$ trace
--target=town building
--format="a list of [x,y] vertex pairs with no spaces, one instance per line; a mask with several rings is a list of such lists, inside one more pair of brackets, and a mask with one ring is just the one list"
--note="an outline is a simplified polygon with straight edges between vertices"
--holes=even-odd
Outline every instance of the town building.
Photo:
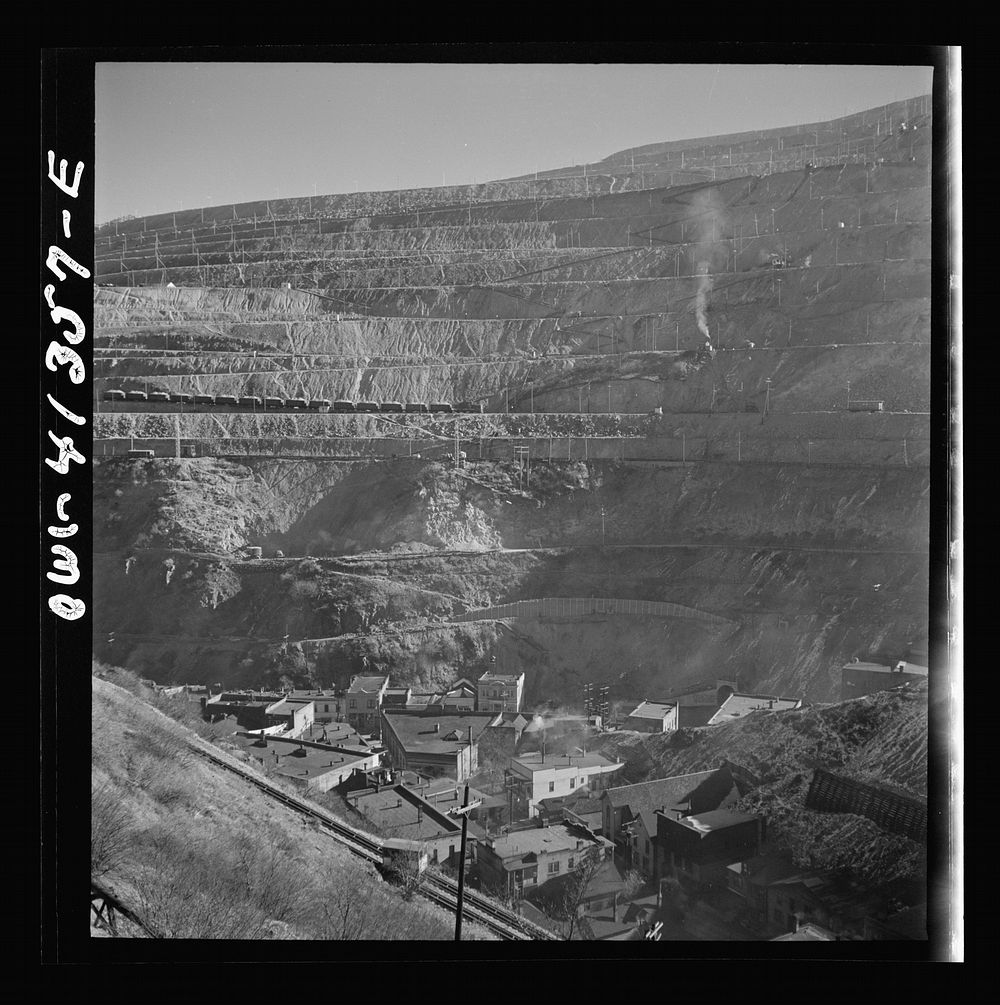
[[320,723],[342,722],[345,714],[345,703],[344,696],[334,688],[326,689],[294,690],[287,694],[288,699],[303,701],[311,701],[314,705],[314,721]]
[[380,710],[390,679],[386,676],[365,676],[357,675],[352,678],[346,694],[346,718],[349,725],[361,733],[377,735],[380,728]]
[[670,811],[657,810],[656,861],[655,876],[660,877],[668,874],[701,885],[727,886],[726,867],[733,862],[752,858],[760,854],[765,840],[765,821],[761,816],[718,809],[702,813],[685,815],[680,810]]
[[476,685],[476,707],[478,711],[503,712],[519,712],[522,707],[525,676],[523,672],[519,674],[507,674],[489,671],[479,678]]
[[[461,821],[448,815],[446,806],[437,805],[405,785],[397,784],[349,792],[347,798],[348,804],[371,821],[382,836],[422,842],[432,863],[444,863],[457,867],[461,849]],[[483,834],[478,825],[470,821],[468,831],[469,838],[474,841]]]
[[525,809],[527,816],[534,816],[542,799],[570,795],[586,787],[592,795],[602,791],[623,767],[623,763],[613,761],[596,753],[556,755],[538,751],[521,754],[510,759],[509,780],[516,784],[520,782],[520,793],[526,804]]
[[397,710],[385,708],[381,712],[382,738],[393,766],[399,769],[417,771],[429,777],[446,776],[462,782],[477,770],[478,764],[478,739],[493,717],[487,713],[471,713],[446,715],[401,709]]
[[202,715],[211,721],[233,716],[239,726],[249,730],[267,729],[273,731],[279,730],[291,735],[296,735],[309,727],[313,723],[315,709],[312,700],[293,700],[282,693],[247,691],[229,691],[201,698]]
[[[736,801],[742,793],[730,769],[725,766],[720,768],[621,786],[608,787],[602,795],[602,834],[618,846],[621,856],[627,860],[629,844],[624,830],[643,810],[650,813],[660,810],[700,813],[725,807]],[[656,835],[654,827],[649,833],[650,839]]]
[[664,733],[676,731],[678,727],[678,707],[676,703],[663,701],[643,700],[638,706],[629,713],[623,725],[624,729],[648,733]]
[[538,805],[538,816],[542,823],[546,825],[563,822],[580,824],[595,833],[600,833],[602,820],[602,803],[600,798],[592,795],[585,788],[570,795],[542,799]]
[[[447,813],[464,805],[464,784],[456,784],[451,778],[441,777],[432,779],[421,779],[406,783],[408,788],[417,793],[442,812]],[[476,823],[485,832],[496,830],[504,823],[504,811],[508,802],[503,795],[491,795],[469,785],[469,802],[477,802],[481,804],[469,812],[469,820]]]
[[712,726],[736,720],[757,711],[785,711],[800,708],[802,703],[800,699],[754,694],[732,693],[722,704],[714,715],[708,720],[707,725]]
[[463,712],[470,712],[476,709],[477,692],[475,684],[463,678],[451,686],[441,697],[441,704],[446,712],[456,711]]
[[568,824],[557,824],[546,827],[533,827],[513,832],[501,837],[490,837],[481,842],[478,854],[478,865],[481,884],[486,890],[495,889],[518,899],[549,881],[573,871],[593,849],[604,857],[610,850],[609,843],[579,826]]
[[261,763],[264,768],[289,778],[309,789],[325,792],[346,782],[354,772],[372,770],[379,766],[383,754],[365,747],[337,746],[259,733],[238,733],[232,738],[248,756]]
[[[726,868],[726,883],[730,890],[746,902],[750,918],[755,925],[764,928],[772,922],[768,895],[772,883],[801,873],[801,868],[795,866],[788,855],[765,853],[754,857],[728,864]],[[786,919],[780,918],[774,922],[783,926]]]
[[927,679],[928,667],[901,660],[891,665],[884,665],[876,663],[856,661],[843,666],[841,674],[841,699],[846,700],[889,689],[908,683]]
[[801,870],[794,874],[769,883],[767,900],[770,922],[787,930],[802,922],[816,923],[843,937],[852,938],[863,937],[866,925],[871,929],[871,921],[883,913],[887,897],[887,888],[872,887],[858,880],[819,870]]

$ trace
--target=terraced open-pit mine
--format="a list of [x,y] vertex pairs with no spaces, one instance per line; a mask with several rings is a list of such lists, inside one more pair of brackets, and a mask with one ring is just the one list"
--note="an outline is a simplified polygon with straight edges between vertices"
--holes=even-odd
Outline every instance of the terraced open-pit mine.
[[[497,664],[526,671],[525,703],[579,704],[584,682],[609,682],[613,702],[667,695],[697,681],[722,678],[759,691],[821,701],[839,697],[840,667],[854,656],[901,651],[927,636],[930,358],[930,101],[927,96],[829,122],[635,148],[583,167],[475,186],[327,196],[207,208],[119,222],[98,229],[95,322],[95,648],[98,656],[160,682],[342,684],[364,667],[385,669],[396,683],[435,686]],[[547,597],[566,604],[492,609]]]

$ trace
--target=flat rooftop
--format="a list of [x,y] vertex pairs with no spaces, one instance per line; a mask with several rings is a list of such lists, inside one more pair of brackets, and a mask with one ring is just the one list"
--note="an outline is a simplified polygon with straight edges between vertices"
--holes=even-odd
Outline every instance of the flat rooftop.
[[844,665],[843,669],[861,671],[869,673],[879,673],[890,674],[898,672],[923,676],[928,676],[928,667],[903,661],[902,671],[895,671],[896,664],[889,665],[860,661]]
[[286,697],[295,700],[333,700],[338,696],[338,690],[331,688],[329,689],[299,690],[292,690]]
[[298,738],[328,744],[332,746],[345,746],[365,748],[371,746],[355,729],[346,723],[338,722],[315,722],[310,724],[309,728],[300,734]]
[[352,681],[347,693],[369,693],[381,691],[388,681],[388,676],[357,676]]
[[351,805],[370,819],[380,828],[391,829],[393,837],[412,839],[425,839],[444,834],[461,835],[461,824],[446,815],[446,809],[430,803],[401,784],[383,788],[376,792],[366,791],[349,794],[348,800]]
[[272,706],[268,706],[268,710],[269,714],[284,715],[288,715],[300,710],[306,706],[313,703],[312,699],[305,700],[288,698]]
[[258,735],[235,734],[233,738],[247,754],[283,775],[302,781],[307,781],[335,770],[340,770],[373,754],[369,751],[352,751],[331,746],[315,747],[301,744],[295,739],[283,739],[279,737],[267,737],[267,747],[261,745]]
[[708,720],[707,725],[713,725],[732,720],[756,711],[783,711],[798,708],[801,704],[801,699],[766,695],[734,693],[728,697],[715,714]]
[[726,810],[714,810],[703,813],[682,817],[678,819],[665,813],[665,817],[673,823],[686,827],[702,836],[734,826],[759,819],[757,815],[733,812]]
[[514,674],[507,674],[488,671],[478,679],[478,683],[501,683],[514,684],[524,678],[524,673]]
[[575,768],[615,768],[623,766],[620,762],[616,762],[596,753],[565,755],[547,754],[543,759],[541,751],[537,751],[520,755],[511,759],[512,765],[517,765],[532,773],[545,770],[569,770]]
[[527,829],[511,833],[503,837],[489,839],[487,843],[498,857],[506,860],[531,855],[535,856],[579,849],[581,850],[607,842],[595,840],[584,828],[563,824],[555,824],[545,827]]
[[631,717],[648,718],[661,720],[676,708],[676,703],[672,702],[645,700],[628,714]]
[[452,754],[467,746],[470,726],[472,729],[472,738],[474,743],[493,717],[488,713],[478,713],[429,715],[409,714],[388,709],[383,711],[384,719],[403,747],[409,752],[427,754]]

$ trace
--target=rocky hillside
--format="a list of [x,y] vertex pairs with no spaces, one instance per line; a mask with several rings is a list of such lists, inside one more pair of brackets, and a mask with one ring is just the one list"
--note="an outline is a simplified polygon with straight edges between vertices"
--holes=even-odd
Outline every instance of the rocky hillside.
[[659,737],[626,732],[604,736],[602,752],[626,762],[626,771],[633,782],[715,768],[727,759],[740,765],[761,779],[761,785],[747,794],[739,804],[742,809],[762,812],[768,820],[769,839],[776,847],[788,849],[802,866],[849,870],[872,882],[887,882],[896,878],[921,876],[925,868],[925,848],[916,842],[883,830],[868,819],[847,813],[826,813],[804,808],[813,770],[821,767],[857,781],[889,785],[898,792],[926,798],[928,692],[924,682],[841,703],[811,706],[784,712],[757,712],[740,720]]
[[[316,398],[480,401],[486,414],[451,417],[259,414],[97,411],[95,419],[96,646],[103,654],[114,630],[114,658],[157,680],[342,682],[364,666],[383,666],[399,681],[432,685],[499,660],[526,669],[529,701],[578,702],[582,682],[607,680],[625,702],[711,676],[736,676],[748,686],[826,701],[837,695],[840,665],[856,655],[902,647],[926,633],[929,353],[929,99],[914,99],[838,121],[619,152],[596,166],[464,188],[359,194],[209,208],[109,225],[97,235],[95,363],[98,393],[111,388]],[[624,615],[450,623],[455,614],[536,596],[659,600],[719,616],[720,622]],[[130,463],[117,455],[131,442],[156,449],[157,460]],[[882,401],[879,412],[849,410],[858,399]],[[526,448],[531,472],[513,461],[513,447]],[[263,547],[263,560],[246,558],[246,546]],[[451,462],[458,447],[468,455],[464,469]]]

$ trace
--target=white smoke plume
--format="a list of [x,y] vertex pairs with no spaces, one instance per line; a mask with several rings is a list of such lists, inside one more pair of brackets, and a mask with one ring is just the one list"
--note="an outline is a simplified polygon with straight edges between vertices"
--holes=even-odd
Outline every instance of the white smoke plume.
[[706,261],[698,262],[698,274],[699,280],[696,298],[696,315],[697,325],[701,333],[705,336],[706,340],[710,342],[710,332],[707,321],[707,315],[708,297],[712,290],[712,278],[709,272],[711,263]]
[[696,250],[698,283],[695,306],[696,320],[699,331],[704,335],[707,343],[711,346],[711,336],[707,317],[713,285],[712,273],[715,265],[716,243],[723,233],[726,213],[715,188],[705,188],[698,192],[691,205],[692,215],[695,219],[697,235],[697,246]]

